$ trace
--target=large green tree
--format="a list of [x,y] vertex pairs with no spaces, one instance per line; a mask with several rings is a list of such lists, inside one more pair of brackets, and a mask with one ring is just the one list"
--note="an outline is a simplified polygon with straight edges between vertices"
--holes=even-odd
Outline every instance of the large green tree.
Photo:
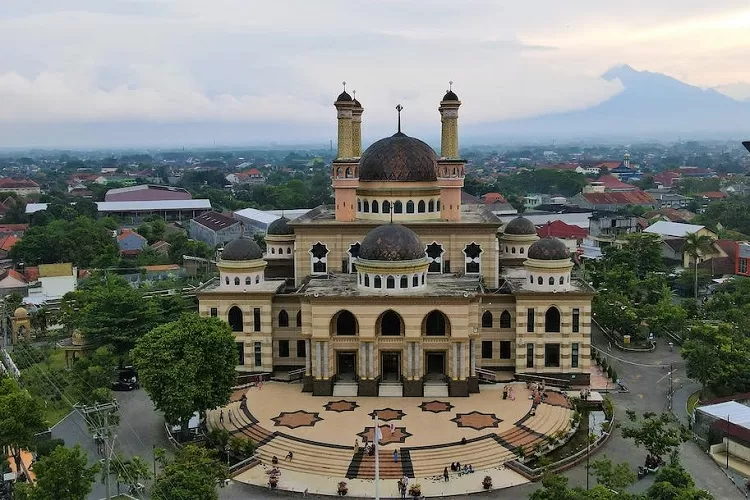
[[728,323],[721,323],[717,324],[700,322],[691,325],[688,336],[682,347],[682,355],[686,362],[686,371],[688,376],[701,382],[704,390],[708,389],[712,394],[721,395],[750,390],[750,373],[747,369],[747,361],[750,357],[750,339],[735,325]]
[[690,233],[686,235],[684,244],[682,249],[684,253],[688,254],[694,262],[694,297],[697,301],[698,295],[698,269],[699,259],[701,256],[705,256],[713,252],[713,239],[707,235],[699,235],[696,233]]
[[62,446],[57,446],[52,453],[36,462],[34,466],[37,481],[35,487],[25,483],[19,487],[16,492],[19,499],[24,500],[85,500],[92,491],[92,486],[99,468],[99,464],[88,466],[88,455],[77,444],[73,449]]
[[682,425],[676,425],[673,421],[673,417],[667,413],[658,415],[652,412],[645,412],[640,420],[633,410],[627,410],[627,416],[633,424],[629,426],[622,425],[621,429],[623,437],[633,440],[637,447],[643,446],[652,457],[660,459],[680,446],[684,442],[690,439],[690,432]]
[[154,401],[157,408],[163,411],[168,422],[174,424],[181,423],[184,431],[192,414],[227,404],[236,379],[235,368],[238,362],[238,355],[231,329],[227,323],[216,318],[199,316],[195,314],[185,314],[179,320],[159,326],[138,340],[132,352],[132,356],[139,371],[141,383]]
[[34,436],[48,428],[47,423],[44,418],[42,406],[27,390],[19,388],[16,382],[9,378],[5,378],[0,381],[0,447],[6,447],[13,456],[16,462],[17,470],[20,470],[21,450],[30,450],[35,441]]
[[174,460],[167,462],[155,483],[152,492],[152,499],[157,500],[170,500],[182,498],[199,498],[203,500],[218,500],[218,495],[216,489],[218,484],[227,478],[228,474],[226,466],[216,459],[213,451],[193,445],[188,445],[176,452]]

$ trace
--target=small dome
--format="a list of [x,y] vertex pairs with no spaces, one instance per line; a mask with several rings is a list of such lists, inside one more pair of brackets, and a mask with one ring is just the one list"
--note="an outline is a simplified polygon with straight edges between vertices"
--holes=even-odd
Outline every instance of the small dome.
[[524,217],[517,217],[509,222],[506,226],[504,230],[504,234],[519,235],[536,235],[537,233],[536,228],[532,221]]
[[444,96],[442,100],[445,101],[459,101],[458,97],[452,90],[448,90]]
[[436,181],[437,154],[431,147],[422,141],[399,132],[390,137],[374,142],[362,155],[360,160],[359,181],[388,181],[429,182]]
[[14,317],[19,318],[23,318],[28,317],[29,314],[27,310],[23,307],[18,307],[14,312]]
[[548,237],[537,241],[530,246],[527,253],[528,258],[540,260],[570,260],[570,251],[561,239]]
[[363,109],[361,104],[356,98],[353,100],[354,108]]
[[290,235],[294,234],[294,229],[288,225],[289,219],[282,217],[272,222],[268,227],[266,234],[269,235]]
[[353,100],[350,94],[349,94],[345,91],[343,91],[337,98],[336,102],[350,102]]
[[220,258],[226,261],[244,261],[261,259],[263,256],[262,250],[254,240],[249,238],[241,237],[226,244]]
[[415,260],[425,258],[425,248],[416,233],[401,224],[387,224],[372,229],[363,240],[360,247],[359,259],[379,261],[398,261]]

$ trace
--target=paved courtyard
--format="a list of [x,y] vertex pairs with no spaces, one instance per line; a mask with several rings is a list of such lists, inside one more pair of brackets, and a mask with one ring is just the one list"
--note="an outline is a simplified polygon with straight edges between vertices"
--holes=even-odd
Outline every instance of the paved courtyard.
[[[225,427],[233,433],[254,439],[263,465],[239,475],[234,480],[264,486],[267,481],[267,472],[275,456],[282,473],[279,487],[296,491],[334,493],[337,481],[348,480],[351,496],[371,491],[376,458],[353,446],[373,439],[374,417],[377,413],[382,436],[379,465],[381,477],[395,490],[395,480],[404,476],[414,478],[422,484],[424,494],[439,495],[481,490],[481,478],[492,474],[495,488],[514,486],[527,481],[521,476],[504,468],[503,464],[516,456],[520,446],[530,455],[537,445],[547,446],[545,437],[568,432],[573,411],[568,400],[560,393],[548,391],[544,402],[534,401],[524,383],[512,383],[514,399],[502,399],[503,385],[482,386],[482,392],[466,398],[341,398],[312,396],[301,392],[299,384],[267,383],[260,388],[250,388],[235,394],[229,407],[209,413],[209,424],[213,427]],[[442,480],[442,471],[454,461],[472,465],[477,472],[472,475],[453,474],[448,485]],[[247,396],[247,408],[242,408],[238,401],[243,391]],[[293,459],[285,459],[290,451]],[[394,461],[394,451],[399,453]]]

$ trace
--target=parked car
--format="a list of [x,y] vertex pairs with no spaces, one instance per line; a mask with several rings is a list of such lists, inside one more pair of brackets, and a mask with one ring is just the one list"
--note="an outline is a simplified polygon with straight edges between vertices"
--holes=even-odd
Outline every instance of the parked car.
[[118,370],[117,380],[112,383],[112,390],[119,391],[129,391],[137,389],[140,387],[138,380],[137,372],[133,366],[127,366]]

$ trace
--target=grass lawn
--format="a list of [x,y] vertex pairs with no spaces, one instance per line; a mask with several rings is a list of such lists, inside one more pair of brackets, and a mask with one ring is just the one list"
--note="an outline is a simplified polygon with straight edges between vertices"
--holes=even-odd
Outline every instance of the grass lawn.
[[700,391],[696,391],[696,392],[690,395],[687,401],[686,410],[688,415],[691,416],[693,413],[694,408],[695,408],[699,401]]

